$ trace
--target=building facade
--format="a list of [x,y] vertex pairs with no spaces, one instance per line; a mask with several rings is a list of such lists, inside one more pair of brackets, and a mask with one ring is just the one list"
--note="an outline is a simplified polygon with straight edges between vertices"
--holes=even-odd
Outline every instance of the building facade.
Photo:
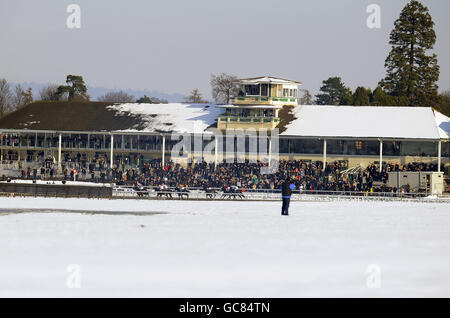
[[222,130],[231,129],[247,129],[252,128],[257,130],[260,129],[272,130],[280,124],[279,111],[283,106],[298,106],[298,86],[303,83],[273,77],[265,76],[261,77],[241,79],[235,84],[239,86],[239,94],[233,100],[232,105],[217,106],[226,110],[218,119],[218,128]]
[[[264,159],[271,158],[312,160],[326,163],[338,160],[347,162],[349,167],[360,165],[365,166],[371,163],[399,163],[419,162],[436,164],[436,170],[440,169],[442,164],[448,164],[450,156],[450,139],[449,118],[429,108],[421,107],[364,107],[342,106],[287,106],[289,113],[279,105],[243,104],[224,105],[198,104],[115,104],[92,102],[87,103],[49,102],[36,102],[22,108],[0,120],[0,159],[3,165],[18,161],[31,164],[49,160],[57,164],[64,162],[83,162],[102,161],[107,168],[119,165],[139,166],[147,160],[158,158],[164,163],[172,159],[174,153],[183,153],[184,158],[214,162],[237,157]],[[268,125],[265,141],[255,149],[250,146],[251,135],[228,135],[227,128],[237,128],[242,132],[259,129],[264,124]],[[228,118],[233,109],[238,120],[234,126],[222,126],[221,118]],[[191,151],[177,150],[182,137],[190,139]],[[245,119],[256,119],[260,113],[271,122],[247,123]],[[233,142],[231,147],[225,143],[230,138]],[[278,117],[279,123],[273,123]],[[286,114],[280,116],[281,110]]]

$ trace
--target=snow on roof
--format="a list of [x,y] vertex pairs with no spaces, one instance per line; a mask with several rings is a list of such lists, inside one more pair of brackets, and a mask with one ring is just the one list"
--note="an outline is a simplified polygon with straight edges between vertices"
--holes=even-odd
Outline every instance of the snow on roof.
[[[224,110],[207,104],[190,104],[180,103],[158,104],[134,103],[127,103],[123,104],[117,104],[106,107],[117,112],[115,114],[128,114],[128,116],[138,116],[144,123],[144,128],[138,130],[152,132],[158,131],[167,132],[192,133],[203,133],[207,128],[215,123],[218,116],[224,112]],[[135,129],[127,129],[123,131],[138,131]]]
[[292,111],[295,119],[286,125],[286,129],[281,135],[290,135],[324,137],[350,137],[373,138],[395,138],[418,139],[439,139],[440,137],[438,129],[432,109],[427,107],[379,107],[357,106],[303,106],[295,107]]
[[250,78],[240,79],[238,83],[245,84],[268,83],[275,84],[294,84],[301,85],[302,83],[300,82],[284,79],[268,76],[262,76],[260,77]]
[[436,119],[436,126],[437,124],[439,134],[442,139],[446,139],[450,138],[450,118],[440,112],[434,111],[435,121]]

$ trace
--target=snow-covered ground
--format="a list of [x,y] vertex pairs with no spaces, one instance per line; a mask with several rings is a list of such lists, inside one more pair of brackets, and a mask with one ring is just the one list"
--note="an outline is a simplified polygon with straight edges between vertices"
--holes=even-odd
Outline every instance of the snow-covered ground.
[[386,202],[292,202],[290,217],[280,217],[280,202],[226,202],[68,199],[18,198],[0,198],[0,296],[51,296],[70,297],[93,296],[212,297],[252,297],[359,296],[363,297],[424,296],[450,297],[450,203]]

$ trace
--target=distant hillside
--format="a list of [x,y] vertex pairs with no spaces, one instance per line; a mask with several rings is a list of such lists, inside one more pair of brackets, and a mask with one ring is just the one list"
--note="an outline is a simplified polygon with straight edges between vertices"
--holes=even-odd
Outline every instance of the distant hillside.
[[[168,93],[157,91],[147,90],[125,89],[127,88],[119,89],[113,89],[102,87],[95,87],[87,85],[88,93],[91,97],[91,100],[95,101],[99,97],[109,92],[121,90],[138,98],[146,95],[150,97],[156,97],[160,99],[164,99],[170,102],[181,102],[185,99],[184,95],[176,93]],[[35,99],[39,99],[39,90],[44,87],[48,85],[48,83],[21,82],[20,84],[25,88],[31,87],[33,90],[33,94]],[[11,83],[11,86],[14,87],[17,83]]]

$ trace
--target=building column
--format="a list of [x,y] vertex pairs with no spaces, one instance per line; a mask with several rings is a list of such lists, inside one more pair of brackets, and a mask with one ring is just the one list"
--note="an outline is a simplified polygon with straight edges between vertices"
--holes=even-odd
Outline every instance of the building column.
[[269,152],[268,156],[269,154],[269,159],[268,164],[269,162],[269,168],[271,165],[272,149],[272,141],[270,137],[269,139],[269,147],[268,152]]
[[215,138],[215,160],[214,158],[215,162],[214,160],[215,164],[214,166],[215,170],[217,168],[218,160],[218,141],[217,136],[213,137]]
[[325,171],[327,159],[327,141],[328,140],[324,139],[323,148],[323,171]]
[[162,168],[164,168],[165,164],[165,135],[162,135]]
[[114,151],[113,153],[114,145],[114,136],[115,135],[111,134],[110,143],[110,168],[113,169],[114,159]]
[[379,155],[380,155],[379,163],[380,165],[379,170],[380,174],[382,172],[382,168],[383,154],[383,142],[380,138],[380,151]]
[[62,134],[60,133],[58,137],[58,166],[61,167],[61,162],[62,164],[61,160],[62,144]]
[[439,140],[438,145],[438,163],[437,172],[441,172],[441,148],[442,142],[443,141]]

